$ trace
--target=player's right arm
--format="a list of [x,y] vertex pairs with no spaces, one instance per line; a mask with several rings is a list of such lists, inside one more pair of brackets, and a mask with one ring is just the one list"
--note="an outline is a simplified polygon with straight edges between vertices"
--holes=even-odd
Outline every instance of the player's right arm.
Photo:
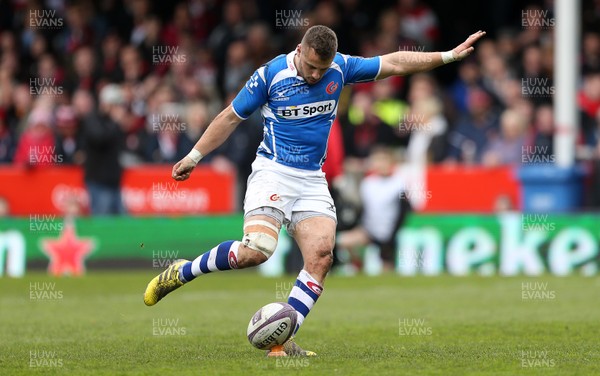
[[174,165],[172,173],[172,177],[176,180],[181,181],[186,180],[190,175],[192,171],[199,161],[202,156],[206,155],[223,144],[235,129],[242,119],[237,116],[234,112],[230,104],[211,122],[206,130],[188,155]]
[[172,171],[172,176],[175,180],[182,181],[188,179],[191,173],[201,158],[211,152],[224,143],[242,120],[244,120],[267,101],[268,96],[265,75],[266,66],[263,66],[256,70],[229,106],[228,106],[211,122],[206,130],[189,154],[180,161],[175,164]]

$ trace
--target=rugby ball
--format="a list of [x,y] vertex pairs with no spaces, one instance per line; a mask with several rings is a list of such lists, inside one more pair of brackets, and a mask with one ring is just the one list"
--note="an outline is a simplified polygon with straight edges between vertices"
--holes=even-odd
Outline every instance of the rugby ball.
[[255,347],[262,350],[266,350],[270,349],[274,346],[284,344],[292,335],[296,326],[297,320],[297,314],[294,308],[290,304],[279,302],[268,304],[259,309],[253,316],[248,324],[247,335],[249,342]]

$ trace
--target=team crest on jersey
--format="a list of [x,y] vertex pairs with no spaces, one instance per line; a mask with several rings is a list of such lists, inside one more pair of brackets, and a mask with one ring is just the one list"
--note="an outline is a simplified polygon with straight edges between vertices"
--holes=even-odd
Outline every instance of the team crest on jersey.
[[339,86],[337,82],[331,81],[326,87],[326,92],[331,95],[331,94],[336,93],[334,92],[338,89],[338,85]]

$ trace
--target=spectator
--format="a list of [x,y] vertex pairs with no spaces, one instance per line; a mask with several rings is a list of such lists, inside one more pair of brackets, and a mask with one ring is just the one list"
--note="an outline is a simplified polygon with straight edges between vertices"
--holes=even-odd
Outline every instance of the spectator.
[[73,60],[73,71],[68,80],[66,80],[65,87],[68,93],[72,93],[76,90],[79,89],[91,91],[95,91],[98,78],[96,70],[96,55],[92,48],[88,47],[82,47],[74,53]]
[[348,119],[351,127],[346,127],[346,132],[344,149],[348,152],[348,155],[360,158],[364,158],[369,155],[372,147],[376,144],[383,144],[387,145],[394,144],[397,137],[394,128],[389,126],[376,114],[372,96],[365,92],[357,92],[352,99],[352,103],[348,112]]
[[246,38],[246,43],[252,70],[256,69],[266,61],[271,60],[276,55],[273,50],[275,46],[273,46],[272,41],[273,36],[271,35],[271,31],[266,23],[261,22],[252,24],[249,29]]
[[439,154],[444,150],[431,150],[432,143],[439,144],[439,142],[434,140],[444,136],[447,130],[447,122],[442,113],[442,105],[440,101],[434,97],[430,97],[418,101],[412,105],[410,113],[407,117],[409,121],[405,124],[400,124],[407,126],[411,133],[409,143],[407,149],[407,162],[420,165],[424,165],[431,159],[439,160],[442,156]]
[[521,163],[525,150],[525,137],[528,125],[525,119],[519,112],[510,109],[503,112],[501,116],[501,131],[500,136],[492,141],[486,148],[483,158],[483,164],[490,167],[501,165],[515,165]]
[[186,124],[185,131],[180,138],[178,150],[179,154],[177,155],[176,160],[179,160],[186,155],[185,151],[191,149],[199,139],[207,127],[210,121],[208,109],[205,103],[198,101],[187,104],[185,119]]
[[5,163],[12,162],[15,150],[16,139],[14,133],[10,129],[5,119],[5,115],[0,113],[0,163]]
[[585,73],[589,71],[600,71],[600,34],[597,32],[586,32],[583,37],[581,62],[582,64],[582,71]]
[[49,53],[49,47],[46,38],[42,33],[38,32],[32,32],[31,36],[31,40],[28,44],[21,46],[26,49],[24,52],[24,58],[25,62],[24,67],[33,67],[40,58],[42,56]]
[[468,106],[467,107],[469,89],[481,86],[481,74],[479,66],[471,59],[461,62],[458,68],[458,78],[453,84],[450,89],[450,93],[453,103],[457,110],[461,113],[467,112]]
[[91,92],[84,90],[78,90],[73,93],[72,99],[72,103],[73,109],[78,119],[80,120],[92,114],[95,110],[95,102]]
[[528,148],[529,154],[533,156],[533,160],[538,160],[550,162],[554,160],[554,150],[553,146],[554,134],[554,117],[552,105],[547,104],[539,107],[536,111],[533,131],[533,135],[531,143],[532,148]]
[[148,68],[142,59],[138,50],[133,46],[129,45],[124,47],[121,51],[120,56],[120,66],[121,72],[120,81],[135,83],[139,83],[147,75]]
[[193,31],[192,27],[192,23],[187,2],[183,2],[176,5],[173,13],[172,22],[169,23],[163,28],[161,38],[167,45],[178,46],[182,44],[182,40],[186,35],[190,35]]
[[200,86],[200,96],[205,100],[210,101],[211,99],[215,100],[218,92],[216,78],[217,70],[209,50],[205,48],[199,48],[195,53],[195,63],[193,67],[193,76],[195,81],[199,82]]
[[100,71],[101,79],[105,79],[109,82],[114,82],[118,80],[120,74],[119,61],[119,52],[122,46],[122,41],[118,35],[114,32],[107,35],[102,41],[101,46],[101,56]]
[[533,44],[539,43],[544,37],[544,27],[542,27],[548,19],[555,19],[549,9],[543,9],[538,5],[531,4],[525,7],[520,14],[525,15],[525,18],[521,20],[521,24],[526,26],[517,37],[517,41],[520,47],[523,48]]
[[448,136],[449,148],[449,156],[448,161],[461,161],[469,164],[476,163],[480,163],[485,148],[490,138],[497,133],[498,125],[498,119],[496,114],[492,107],[491,96],[481,89],[476,88],[470,90],[468,96],[468,112],[461,117],[453,130],[451,130]]
[[[184,112],[181,105],[174,103],[165,103],[160,106],[157,114],[152,116],[157,118],[152,124],[153,131],[149,138],[147,145],[148,150],[147,153],[150,161],[160,163],[174,163],[180,159],[180,155],[178,155],[179,145],[180,140],[183,136],[181,132],[185,131],[184,127],[190,126],[184,122]],[[189,149],[191,149],[197,140],[196,139]]]
[[497,45],[498,55],[505,61],[508,66],[513,67],[518,65],[517,56],[518,51],[519,47],[516,40],[517,34],[513,29],[504,28],[500,30],[498,34],[497,41]]
[[401,31],[402,35],[415,41],[420,45],[426,47],[427,50],[431,50],[439,37],[438,21],[436,16],[430,7],[418,0],[398,0],[397,5],[398,12],[401,17]]
[[152,69],[161,76],[168,70],[168,64],[160,64],[173,46],[169,45],[163,40],[161,38],[161,21],[157,16],[149,15],[144,19],[142,24],[136,30],[136,34],[132,38],[132,45],[139,49],[144,61],[149,62],[153,65]]
[[247,33],[248,26],[243,14],[243,3],[238,0],[227,0],[223,7],[223,20],[211,33],[208,40],[208,45],[211,49],[213,53],[213,57],[218,66],[217,79],[217,83],[219,87],[223,87],[223,83],[226,75],[225,66],[229,44],[236,40],[242,40]]
[[247,47],[245,42],[240,40],[233,42],[228,46],[227,53],[226,69],[227,73],[225,78],[223,87],[226,92],[233,92],[238,90],[245,82],[252,72],[252,63],[249,61]]
[[67,6],[64,31],[57,37],[57,41],[60,53],[65,55],[72,54],[81,47],[93,45],[94,38],[95,36],[92,29],[89,24],[89,5],[85,3],[77,3]]
[[357,248],[363,247],[369,244],[375,244],[380,248],[380,252],[384,265],[384,270],[393,270],[394,266],[396,245],[396,233],[401,226],[410,210],[410,205],[404,192],[406,183],[403,181],[392,150],[388,148],[378,146],[373,148],[368,160],[371,174],[366,176],[360,184],[360,195],[363,206],[363,213],[361,218],[360,225],[350,230],[339,233],[337,239],[337,245],[342,249],[347,249],[357,264]]
[[134,45],[138,45],[143,40],[146,35],[147,30],[145,29],[147,25],[145,22],[151,14],[151,5],[149,0],[132,0],[134,1],[129,1],[125,4],[128,8],[128,12],[131,18],[132,28],[128,34],[130,37],[129,42]]
[[584,75],[582,88],[578,95],[578,101],[580,109],[584,112],[584,116],[594,119],[600,108],[600,70],[598,71],[591,71]]
[[81,135],[77,118],[74,110],[71,106],[63,105],[57,108],[55,116],[56,118],[56,137],[55,141],[56,145],[56,155],[61,156],[61,163],[68,164],[82,164],[83,160],[82,150],[81,152],[82,144]]
[[12,91],[12,96],[11,105],[6,112],[6,124],[11,132],[16,135],[17,132],[22,130],[26,127],[27,117],[30,113],[33,105],[33,97],[30,93],[30,87],[24,84],[18,84],[20,85],[15,85]]
[[90,206],[92,215],[107,215],[124,214],[125,210],[122,202],[120,189],[123,169],[119,159],[120,154],[123,147],[124,137],[122,125],[128,115],[123,91],[121,87],[115,84],[109,84],[104,87],[100,93],[100,102],[98,111],[85,118],[83,124],[83,138],[85,155],[84,172],[84,178],[90,199]]
[[600,209],[600,115],[597,122],[597,132],[596,130],[597,141],[596,145],[592,148],[592,157],[590,165],[590,183],[588,193],[587,205],[591,208]]
[[[527,47],[523,52],[521,75],[520,75],[524,83],[529,89],[529,91],[535,93],[537,89],[539,91],[553,86],[550,77],[550,72],[545,68],[543,53],[542,49],[537,46],[533,45]],[[530,95],[529,99],[535,104],[538,105],[547,101],[546,95]]]
[[131,83],[124,83],[121,86],[127,110],[123,121],[119,123],[123,132],[124,142],[120,157],[121,163],[123,167],[137,166],[145,162],[145,146],[147,142],[148,135],[145,127],[146,123],[146,119],[141,110],[141,105],[135,96],[135,91],[137,86]]
[[496,53],[482,63],[483,74],[482,87],[493,96],[496,101],[502,100],[503,95],[503,84],[512,78],[504,60],[498,55]]
[[39,106],[32,111],[28,119],[28,123],[27,127],[19,139],[15,154],[14,161],[16,164],[29,167],[38,166],[49,166],[53,164],[58,160],[55,157],[55,142],[51,127],[52,119],[52,115],[48,108]]

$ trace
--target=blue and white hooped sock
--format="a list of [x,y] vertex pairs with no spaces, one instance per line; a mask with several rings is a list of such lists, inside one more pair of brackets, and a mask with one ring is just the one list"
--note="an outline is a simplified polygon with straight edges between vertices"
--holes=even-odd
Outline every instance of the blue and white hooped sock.
[[240,242],[230,240],[222,243],[205,253],[199,256],[194,260],[183,265],[180,270],[180,278],[183,283],[189,282],[198,276],[216,271],[223,271],[238,268],[237,261]]
[[295,334],[323,291],[323,288],[304,268],[299,274],[295,284],[290,293],[288,298],[288,302],[297,312],[297,324],[293,334]]

